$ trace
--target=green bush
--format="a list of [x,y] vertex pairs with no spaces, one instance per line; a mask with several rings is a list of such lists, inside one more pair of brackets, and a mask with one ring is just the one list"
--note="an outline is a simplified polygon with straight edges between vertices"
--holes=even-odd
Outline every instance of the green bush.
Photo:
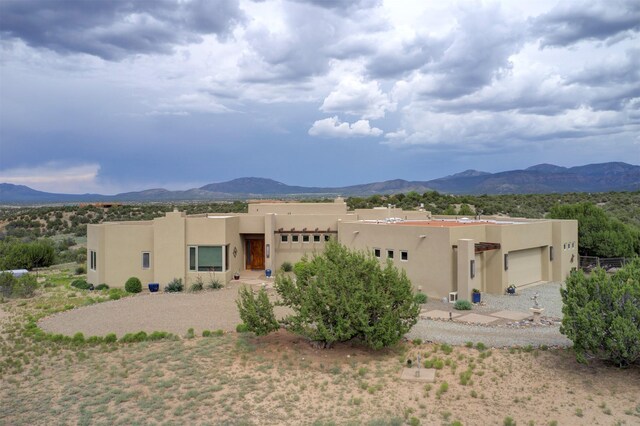
[[117,341],[117,337],[114,333],[110,333],[105,336],[104,341],[106,343],[114,343]]
[[191,292],[199,292],[203,290],[204,288],[204,286],[202,282],[200,282],[196,281],[196,282],[192,284],[189,290]]
[[86,272],[86,268],[83,266],[79,266],[75,268],[75,275],[79,275],[87,273]]
[[[330,347],[333,343],[357,338],[373,349],[379,349],[397,343],[416,324],[420,306],[414,302],[411,283],[404,272],[400,272],[390,261],[383,269],[374,255],[350,250],[333,240],[326,244],[323,254],[315,255],[310,261],[306,256],[293,267],[295,279],[286,274],[277,274],[275,282],[275,288],[281,300],[279,304],[289,307],[294,313],[282,320],[281,325],[293,332],[302,335],[324,347]],[[250,318],[252,323],[247,323],[250,330],[257,333],[275,330],[273,308],[263,292],[258,294],[258,299],[246,289],[238,302],[241,319]],[[257,324],[265,329],[251,328]],[[262,318],[255,317],[264,314]]]
[[118,300],[122,297],[125,292],[121,289],[117,288],[111,288],[113,289],[109,289],[109,299],[112,300]]
[[0,275],[0,296],[8,298],[11,296],[13,290],[13,286],[16,280],[16,279],[11,272],[2,272]]
[[142,284],[139,278],[135,277],[131,277],[126,281],[125,286],[125,290],[130,293],[140,293],[142,290]]
[[142,331],[135,333],[128,333],[123,336],[120,340],[120,342],[127,343],[142,342],[147,340],[148,336],[146,332]]
[[236,326],[236,332],[241,333],[245,333],[249,331],[249,327],[245,324],[243,323],[241,323]]
[[293,269],[293,265],[290,263],[292,262],[284,261],[281,266],[281,270],[285,272],[291,272]]
[[75,344],[81,344],[85,342],[85,339],[83,333],[79,332],[73,336],[72,341]]
[[84,279],[76,279],[70,284],[72,287],[83,290],[86,290],[90,289],[91,285]]
[[414,299],[415,303],[419,304],[423,304],[427,303],[428,299],[428,297],[426,294],[419,292],[414,295]]
[[454,309],[459,310],[471,310],[472,308],[472,303],[467,300],[457,300],[454,305]]
[[171,333],[166,332],[162,331],[153,331],[152,333],[148,335],[147,340],[151,341],[155,341],[169,338],[172,336]]
[[170,283],[165,286],[165,292],[182,292],[183,290],[183,286],[182,279],[180,278],[174,278]]
[[202,337],[211,337],[212,334],[210,330],[203,330],[202,333]]
[[94,288],[97,290],[105,290],[109,289],[109,286],[106,284],[105,283],[101,283]]
[[276,319],[273,311],[273,307],[269,301],[267,293],[264,289],[260,289],[256,297],[251,289],[244,287],[239,291],[239,299],[236,301],[243,324],[250,330],[260,336],[268,334],[279,329],[279,324]]
[[566,288],[560,290],[563,302],[563,317],[560,331],[573,341],[573,348],[578,361],[586,364],[587,356],[593,356],[612,362],[622,368],[640,361],[640,259],[637,258],[612,275],[608,275],[603,269],[598,269],[587,276],[581,271],[573,273],[566,279]]
[[208,285],[207,283],[207,288],[213,290],[222,289],[224,286],[222,282],[218,279],[214,277],[210,279]]
[[32,297],[37,289],[38,285],[36,277],[28,274],[20,277],[14,287],[14,297]]

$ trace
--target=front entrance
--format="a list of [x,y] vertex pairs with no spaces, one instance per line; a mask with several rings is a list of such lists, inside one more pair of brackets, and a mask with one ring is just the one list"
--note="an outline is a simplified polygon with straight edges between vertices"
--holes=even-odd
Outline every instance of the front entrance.
[[265,269],[265,255],[264,248],[265,244],[264,239],[247,239],[246,242],[246,269],[251,270],[261,270]]

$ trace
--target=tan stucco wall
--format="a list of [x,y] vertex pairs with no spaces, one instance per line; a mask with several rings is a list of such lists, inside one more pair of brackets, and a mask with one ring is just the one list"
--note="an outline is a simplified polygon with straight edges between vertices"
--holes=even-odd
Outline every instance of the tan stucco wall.
[[[443,228],[416,226],[402,226],[361,222],[346,222],[339,225],[339,240],[342,244],[355,249],[373,252],[375,248],[381,249],[381,256],[380,261],[383,265],[387,260],[387,250],[394,249],[394,257],[392,262],[396,267],[404,269],[416,290],[420,290],[432,297],[441,297],[452,291],[452,266],[451,247],[449,243],[449,228]],[[401,260],[401,253],[406,249],[409,257],[407,261]]]
[[[265,267],[276,271],[285,261],[296,263],[306,253],[321,252],[325,244],[324,234],[328,234],[350,248],[372,251],[375,247],[381,250],[380,262],[386,262],[388,249],[394,249],[393,265],[405,270],[415,289],[423,291],[431,297],[442,297],[453,291],[459,291],[459,298],[470,298],[470,288],[478,288],[485,292],[502,293],[510,283],[509,271],[504,271],[504,254],[530,249],[541,255],[531,257],[533,264],[528,266],[540,268],[542,280],[563,280],[572,268],[577,266],[577,222],[550,220],[512,220],[524,224],[505,224],[477,223],[458,226],[430,226],[386,223],[387,209],[347,212],[345,203],[307,203],[274,203],[265,206],[253,204],[254,214],[187,216],[180,212],[174,211],[152,221],[111,223],[88,226],[88,250],[96,250],[98,269],[91,271],[87,260],[88,280],[95,284],[105,282],[111,286],[121,287],[129,276],[137,276],[144,282],[159,282],[163,286],[174,278],[182,278],[189,287],[199,275],[206,283],[211,277],[210,272],[188,272],[188,245],[228,245],[228,270],[215,273],[215,278],[228,282],[236,271],[245,270],[245,239],[264,236],[265,244],[270,246],[269,258],[265,258]],[[470,240],[470,244],[481,242],[499,243],[502,248],[471,255],[453,248],[461,240]],[[429,212],[404,212],[395,209],[392,217],[429,219]],[[299,242],[293,243],[289,232],[289,242],[281,242],[281,233],[292,229],[299,235]],[[468,262],[471,258],[476,261],[476,277],[470,280],[459,274],[468,274]],[[151,252],[151,268],[142,270],[142,251]],[[408,261],[401,260],[401,251],[408,251]],[[548,253],[553,245],[555,258],[552,262]],[[309,235],[309,243],[303,243],[303,235]],[[315,205],[321,213],[310,214]],[[320,235],[320,242],[314,242],[313,235]],[[364,222],[363,217],[379,222]],[[266,210],[274,213],[262,213],[261,206]],[[327,228],[338,233],[326,233]],[[459,264],[463,258],[466,265]]]
[[334,202],[330,203],[264,203],[248,204],[248,214],[253,215],[271,213],[282,215],[294,214],[299,215],[307,214],[314,215],[337,214],[343,214],[347,212],[347,205],[343,202]]

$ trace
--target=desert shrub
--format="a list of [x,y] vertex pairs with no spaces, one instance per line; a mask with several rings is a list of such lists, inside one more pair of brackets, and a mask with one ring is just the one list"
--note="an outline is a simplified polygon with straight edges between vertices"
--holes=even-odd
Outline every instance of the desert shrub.
[[476,345],[476,349],[480,351],[483,351],[487,349],[486,345],[482,342],[477,342]]
[[101,283],[94,288],[97,290],[105,290],[109,289],[109,286],[106,284],[105,283]]
[[86,268],[82,265],[75,268],[75,274],[78,275],[85,274],[86,272]]
[[454,305],[454,309],[459,310],[471,310],[472,308],[472,303],[467,300],[457,300]]
[[[389,261],[384,269],[373,255],[351,250],[335,241],[330,241],[322,254],[314,255],[312,259],[305,257],[293,267],[295,279],[285,274],[276,275],[275,287],[283,305],[292,309],[293,313],[282,320],[281,324],[286,328],[326,347],[338,342],[358,338],[374,350],[397,343],[417,321],[420,306],[414,302],[411,284],[405,273],[400,271]],[[275,330],[273,307],[265,295],[257,294],[266,302],[257,309],[258,301],[251,292],[246,291],[238,302],[239,314],[251,317],[260,312],[266,315],[261,320],[254,319],[256,324],[265,325],[268,330]]]
[[224,287],[223,283],[218,279],[214,277],[210,279],[207,285],[207,288],[210,289],[214,290],[221,289]]
[[171,333],[170,333],[163,331],[154,331],[148,335],[147,340],[151,341],[155,341],[159,340],[166,339],[172,336]]
[[125,290],[130,293],[140,293],[142,290],[142,284],[139,278],[135,277],[131,277],[126,281],[125,286]]
[[16,280],[13,274],[9,272],[4,272],[0,274],[0,295],[7,298],[11,296],[13,290],[13,286]]
[[124,292],[122,289],[116,288],[111,288],[113,289],[109,289],[109,299],[112,300],[118,300],[122,297]]
[[275,317],[271,303],[265,290],[260,288],[256,297],[251,289],[244,287],[239,292],[239,298],[236,303],[238,307],[241,319],[248,329],[254,332],[259,336],[268,334],[279,329],[279,324]]
[[83,290],[87,290],[92,286],[84,279],[76,279],[70,284],[72,287]]
[[202,337],[211,337],[212,334],[210,330],[203,330],[202,333]]
[[420,304],[422,304],[427,303],[428,299],[427,295],[423,293],[419,292],[414,295],[414,299],[415,303]]
[[104,341],[106,343],[114,343],[117,341],[117,337],[114,333],[110,333],[105,336]]
[[146,332],[142,331],[135,333],[128,333],[123,336],[120,340],[120,342],[127,343],[142,342],[148,339],[148,336]]
[[453,347],[450,345],[446,343],[443,343],[440,347],[443,353],[448,355],[449,354],[453,351]]
[[285,272],[291,272],[293,269],[293,265],[290,263],[292,262],[284,261],[281,266],[281,270]]
[[13,285],[12,293],[11,293],[13,297],[22,298],[27,298],[33,296],[38,286],[36,277],[29,274],[26,274],[16,279]]
[[183,286],[182,279],[180,278],[174,278],[170,283],[165,286],[165,292],[182,292],[183,290]]
[[190,292],[198,292],[203,290],[204,288],[204,284],[203,279],[199,276],[198,276],[193,283],[190,288]]
[[220,329],[218,329],[214,331],[211,333],[215,336],[223,336],[224,334],[224,330]]
[[191,339],[195,337],[195,333],[193,328],[189,328],[186,334],[186,338]]
[[86,339],[86,343],[92,345],[96,345],[101,343],[105,340],[102,337],[98,336],[90,336],[90,337]]
[[610,361],[620,367],[626,367],[640,360],[640,286],[640,259],[636,259],[626,265],[613,275],[609,275],[600,268],[587,276],[581,271],[573,273],[566,279],[566,288],[560,290],[563,302],[563,317],[560,331],[573,341],[573,348],[578,361],[586,363],[588,355]]
[[243,323],[241,323],[236,326],[236,332],[241,333],[245,333],[249,331],[249,327],[245,324]]
[[72,341],[75,344],[81,344],[85,342],[85,339],[83,333],[79,332],[73,336]]

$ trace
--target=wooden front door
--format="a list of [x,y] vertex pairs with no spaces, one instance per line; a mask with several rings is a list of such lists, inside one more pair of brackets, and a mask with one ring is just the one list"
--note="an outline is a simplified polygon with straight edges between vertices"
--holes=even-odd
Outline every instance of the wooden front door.
[[264,239],[251,239],[247,241],[247,256],[246,269],[257,270],[261,270],[265,269]]

